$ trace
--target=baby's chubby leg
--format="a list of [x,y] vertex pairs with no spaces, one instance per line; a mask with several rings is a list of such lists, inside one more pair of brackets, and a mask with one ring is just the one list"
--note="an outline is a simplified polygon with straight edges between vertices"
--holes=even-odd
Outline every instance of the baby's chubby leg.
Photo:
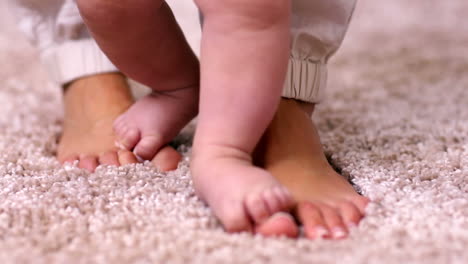
[[[200,115],[193,148],[192,171],[196,191],[212,208],[227,230],[232,232],[252,230],[266,221],[277,212],[286,211],[294,204],[288,191],[273,178],[271,174],[263,169],[253,166],[251,155],[260,138],[271,121],[278,104],[285,77],[289,52],[289,40],[290,0],[197,0],[196,3],[204,15],[204,22],[201,57],[201,76]],[[297,232],[293,222],[289,220],[291,231],[284,234]]]
[[168,5],[162,0],[118,0],[78,0],[77,2],[85,22],[99,45],[116,66],[128,76],[152,88],[153,93],[143,98],[136,103],[125,113],[118,118],[114,124],[114,128],[119,145],[134,152],[143,159],[151,159],[195,116],[198,110],[198,101],[199,69],[198,61],[185,39]]

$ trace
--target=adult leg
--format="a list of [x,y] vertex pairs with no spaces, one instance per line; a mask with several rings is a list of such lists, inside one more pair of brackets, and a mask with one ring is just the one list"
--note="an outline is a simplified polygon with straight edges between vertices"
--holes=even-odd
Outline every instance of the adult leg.
[[78,0],[78,5],[85,21],[99,45],[117,67],[130,77],[152,88],[153,93],[143,98],[136,103],[125,113],[118,118],[114,124],[114,129],[117,135],[117,143],[124,149],[133,150],[135,154],[144,159],[151,159],[196,115],[198,104],[198,88],[199,78],[198,61],[186,41],[168,5],[161,0],[144,0],[136,2],[131,0],[114,1],[108,0]]
[[[326,64],[331,55],[335,53],[342,41],[348,26],[350,18],[356,1],[340,0],[317,1],[303,0],[293,1],[292,50],[290,62],[282,100],[274,119],[264,135],[260,144],[257,149],[257,162],[275,176],[283,185],[287,187],[297,201],[296,214],[305,228],[306,234],[309,238],[325,237],[338,239],[346,236],[348,232],[348,227],[357,225],[363,216],[368,199],[356,193],[348,181],[334,171],[328,162],[323,152],[318,133],[310,117],[312,113],[315,103],[319,102],[326,84]],[[275,223],[263,227],[264,233],[276,231]]]
[[207,202],[229,232],[252,230],[258,224],[263,223],[276,213],[287,210],[292,203],[289,193],[266,171],[252,165],[252,152],[272,118],[279,100],[286,70],[289,46],[290,0],[220,0],[216,1],[206,0],[198,0],[197,4],[204,15],[201,57],[201,76],[200,115],[193,148],[192,173],[196,190],[199,196]]

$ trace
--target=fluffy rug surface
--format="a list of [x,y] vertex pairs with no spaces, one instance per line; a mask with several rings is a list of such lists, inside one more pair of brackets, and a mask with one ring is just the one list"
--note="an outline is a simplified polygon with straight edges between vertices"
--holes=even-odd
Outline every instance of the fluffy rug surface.
[[[328,157],[333,165],[352,181],[361,192],[373,200],[365,219],[348,239],[337,242],[262,238],[245,234],[229,235],[224,232],[211,213],[194,194],[188,169],[190,131],[179,139],[185,157],[177,171],[163,174],[146,164],[119,167],[100,167],[94,174],[72,167],[61,168],[54,158],[63,115],[60,90],[50,83],[37,58],[37,53],[16,30],[3,0],[0,5],[0,165],[0,263],[370,263],[468,263],[468,19],[468,1],[402,0],[384,1],[362,0],[359,4],[350,30],[343,47],[331,62],[327,98],[315,115]],[[175,7],[192,43],[199,39],[196,12],[188,1],[178,1]]]

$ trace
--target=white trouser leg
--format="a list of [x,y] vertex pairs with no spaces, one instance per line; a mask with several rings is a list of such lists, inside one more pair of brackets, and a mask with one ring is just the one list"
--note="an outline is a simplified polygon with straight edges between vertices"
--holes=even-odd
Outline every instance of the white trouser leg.
[[318,103],[321,99],[326,86],[327,74],[327,63],[330,57],[338,50],[345,36],[357,0],[293,0],[292,15],[292,24],[291,33],[292,37],[291,52],[287,74],[282,96],[284,97],[312,103]]

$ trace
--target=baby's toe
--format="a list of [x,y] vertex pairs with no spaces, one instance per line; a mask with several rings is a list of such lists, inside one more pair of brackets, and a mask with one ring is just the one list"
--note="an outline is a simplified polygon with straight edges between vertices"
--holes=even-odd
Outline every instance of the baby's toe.
[[262,223],[269,218],[272,214],[269,209],[267,202],[262,194],[263,193],[254,193],[249,195],[248,195],[245,200],[245,207],[247,212],[255,223]]
[[286,187],[282,186],[275,188],[275,192],[280,200],[283,208],[287,208],[289,209],[293,208],[296,204],[296,202],[291,193]]
[[251,222],[243,207],[243,203],[236,203],[236,205],[228,207],[223,206],[218,212],[217,217],[221,222],[225,230],[230,233],[245,232],[252,232],[253,230]]
[[145,160],[151,160],[156,154],[164,144],[164,143],[161,137],[156,135],[149,135],[147,136],[143,136],[136,146],[135,145],[134,151],[135,155]]
[[286,193],[284,193],[281,187],[276,187],[271,189],[264,191],[263,196],[265,202],[268,206],[270,214],[271,215],[272,215],[278,212],[283,211],[290,209],[290,205],[292,205],[289,195]]
[[300,202],[297,207],[297,216],[304,227],[304,231],[307,238],[314,239],[325,238],[330,236],[330,232],[327,227],[327,223],[326,223],[319,206],[313,203],[309,202]]
[[126,112],[120,115],[114,120],[113,124],[113,128],[116,129],[117,129],[122,126],[127,124]]
[[120,129],[114,129],[114,131],[116,135],[116,143],[118,146],[120,148],[128,150],[131,150],[136,146],[140,139],[140,132],[137,128],[128,126],[129,125],[124,125],[120,127],[118,128]]

